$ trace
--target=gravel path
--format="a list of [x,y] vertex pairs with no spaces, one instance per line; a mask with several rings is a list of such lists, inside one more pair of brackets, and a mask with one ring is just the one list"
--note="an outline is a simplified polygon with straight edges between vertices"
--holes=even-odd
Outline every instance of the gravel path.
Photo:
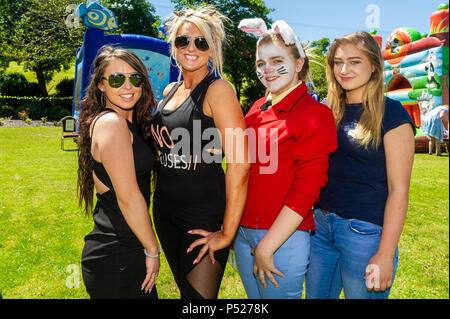
[[[55,127],[54,123],[50,121],[45,123],[39,120],[34,120],[29,123],[29,124],[22,120],[10,120],[0,119],[0,120],[3,124],[4,125],[0,125],[0,128],[19,127],[34,127],[38,126]],[[57,126],[61,125],[59,122]]]

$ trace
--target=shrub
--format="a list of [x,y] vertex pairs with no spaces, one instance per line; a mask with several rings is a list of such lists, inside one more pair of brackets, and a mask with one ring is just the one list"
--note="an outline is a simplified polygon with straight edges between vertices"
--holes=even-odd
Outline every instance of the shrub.
[[41,102],[35,101],[31,101],[26,103],[23,105],[29,108],[29,117],[34,120],[37,120],[44,116],[46,116],[48,112],[48,108],[44,105],[46,104]]
[[63,79],[57,84],[55,88],[56,92],[56,96],[63,97],[70,97],[73,95],[74,79],[64,78],[66,79]]
[[0,117],[6,118],[7,117],[15,117],[17,113],[15,113],[14,108],[11,107],[7,105],[2,105],[4,106],[0,106]]
[[0,91],[1,95],[10,96],[39,96],[39,88],[37,83],[32,83],[27,81],[24,75],[20,73],[5,73],[0,75]]
[[62,118],[66,116],[71,115],[71,112],[65,108],[61,106],[55,106],[51,108],[50,109],[47,116],[49,121],[58,121]]

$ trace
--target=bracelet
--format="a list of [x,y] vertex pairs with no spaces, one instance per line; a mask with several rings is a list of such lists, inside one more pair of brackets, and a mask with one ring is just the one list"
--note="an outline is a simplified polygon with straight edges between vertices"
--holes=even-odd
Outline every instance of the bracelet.
[[146,249],[143,250],[145,255],[148,257],[152,258],[156,258],[160,256],[161,252],[161,248],[158,244],[158,253],[155,255],[149,254],[146,250]]

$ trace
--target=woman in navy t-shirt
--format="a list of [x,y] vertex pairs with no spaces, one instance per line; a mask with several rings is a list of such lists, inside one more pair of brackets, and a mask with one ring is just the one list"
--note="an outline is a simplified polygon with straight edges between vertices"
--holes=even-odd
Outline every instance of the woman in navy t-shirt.
[[383,58],[377,42],[367,32],[357,32],[334,40],[327,55],[327,73],[329,80],[327,103],[333,112],[338,130],[338,150],[329,159],[328,185],[322,190],[319,203],[314,211],[316,230],[311,237],[311,250],[310,263],[306,278],[306,298],[338,298],[343,289],[346,298],[387,298],[393,281],[398,259],[398,243],[404,223],[408,204],[409,189],[414,153],[415,126],[409,115],[399,102],[384,97],[383,76]]

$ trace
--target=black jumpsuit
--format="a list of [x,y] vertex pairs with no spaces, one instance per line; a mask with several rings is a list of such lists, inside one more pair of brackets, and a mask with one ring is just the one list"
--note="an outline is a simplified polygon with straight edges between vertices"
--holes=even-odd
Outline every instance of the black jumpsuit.
[[220,285],[228,256],[228,247],[215,252],[216,264],[211,263],[208,253],[204,255],[201,261],[192,265],[203,245],[196,247],[192,252],[186,253],[190,244],[202,236],[187,234],[189,230],[202,229],[212,232],[220,230],[223,223],[225,207],[225,175],[221,165],[223,156],[209,151],[211,149],[222,150],[219,132],[215,127],[213,119],[203,114],[203,102],[209,85],[217,79],[209,74],[197,86],[186,100],[176,110],[164,110],[164,107],[182,83],[177,83],[167,95],[152,116],[152,133],[160,152],[160,161],[157,171],[157,181],[153,204],[153,216],[157,233],[183,299],[217,298]]
[[[86,289],[91,298],[157,298],[156,286],[150,294],[145,294],[140,288],[146,276],[145,257],[142,245],[127,224],[119,207],[112,183],[103,165],[95,161],[91,156],[93,169],[97,177],[109,190],[102,194],[97,194],[97,202],[93,212],[94,228],[85,238],[85,243],[82,254],[82,274]],[[133,123],[127,121],[128,127],[134,137],[132,145],[136,175],[139,188],[149,207],[151,193],[150,184],[151,172],[154,166],[154,159],[155,151],[144,139],[134,119]],[[92,132],[94,131],[95,123],[93,123]],[[108,112],[114,111],[107,108]],[[103,114],[96,118],[97,121]]]

